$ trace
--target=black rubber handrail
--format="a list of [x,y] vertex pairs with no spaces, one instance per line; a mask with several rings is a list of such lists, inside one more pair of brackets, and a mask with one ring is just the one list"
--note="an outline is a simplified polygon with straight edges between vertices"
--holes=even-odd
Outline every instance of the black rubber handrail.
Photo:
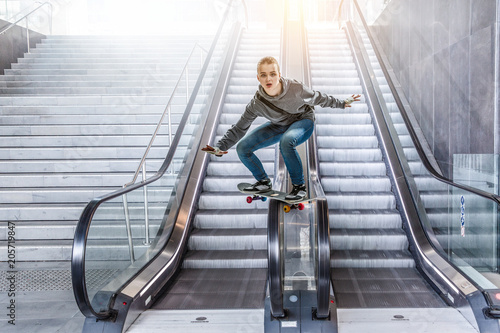
[[84,209],[77,224],[74,238],[71,265],[73,291],[78,306],[83,315],[90,318],[94,317],[100,319],[105,319],[110,318],[113,314],[109,307],[106,311],[96,312],[92,307],[87,292],[85,274],[85,249],[92,218],[100,205],[105,202],[136,190],[154,182],[161,178],[172,162],[177,148],[181,139],[184,128],[187,124],[199,90],[220,36],[225,22],[229,14],[229,10],[233,1],[234,0],[230,0],[227,7],[204,63],[184,113],[179,123],[178,128],[162,165],[154,175],[146,180],[129,186],[100,197],[95,198],[90,201]]
[[[469,186],[456,183],[440,174],[431,163],[425,154],[423,148],[412,124],[410,120],[388,71],[366,22],[362,12],[356,0],[354,0],[355,6],[363,25],[372,45],[378,61],[381,67],[387,81],[391,89],[392,94],[397,104],[416,149],[422,162],[429,173],[437,180],[470,193],[472,193],[496,203],[497,213],[500,208],[500,196]],[[426,230],[425,236],[428,240],[430,245],[437,255],[456,271],[455,276],[462,275],[463,279],[472,285],[483,294],[487,307],[483,309],[483,313],[492,318],[500,318],[499,304],[498,306],[495,300],[491,298],[488,292],[471,277],[454,263],[447,258],[442,252],[435,248],[441,247],[435,236],[429,235]],[[391,121],[389,116],[382,113],[382,117],[387,124]],[[414,198],[414,193],[410,194],[417,206],[417,202]],[[498,293],[498,290],[488,290],[491,292]],[[482,318],[481,314],[478,318]]]
[[[279,218],[281,211],[280,201],[273,199],[271,199],[269,203],[268,214],[267,238],[268,244],[268,248],[267,252],[268,256],[268,282],[270,302],[271,315],[276,318],[280,318],[285,317],[286,313],[285,312],[283,299],[284,283],[284,269],[283,230],[283,226]],[[274,184],[277,184],[276,179],[280,177],[284,179],[284,172],[280,172],[281,175],[275,175],[275,180]]]
[[[330,314],[330,288],[331,284],[330,277],[330,268],[331,264],[330,259],[331,250],[330,243],[330,236],[329,213],[328,203],[321,184],[319,168],[319,160],[317,154],[317,134],[315,129],[313,134],[308,141],[309,190],[311,197],[316,198],[316,209],[315,213],[316,219],[316,232],[317,248],[316,259],[317,263],[316,272],[317,304],[316,313],[316,317],[322,319],[328,318]],[[311,75],[309,59],[308,40],[304,25],[303,11],[301,11],[301,22],[303,54],[304,85],[311,87]]]
[[469,186],[457,183],[448,178],[441,175],[441,173],[436,170],[426,155],[421,143],[411,121],[401,100],[389,73],[367,24],[363,14],[358,4],[357,0],[353,0],[354,4],[366,32],[372,45],[378,61],[393,95],[414,145],[421,160],[426,169],[432,176],[440,181],[450,185],[475,194],[487,199],[494,201],[498,205],[500,205],[500,196]]
[[[399,195],[408,224],[411,237],[409,241],[415,245],[417,250],[415,259],[434,283],[439,280],[445,288],[452,287],[449,289],[458,294],[460,290],[469,297],[478,291],[483,294],[486,307],[482,305],[482,312],[476,314],[476,319],[483,326],[484,314],[492,318],[499,318],[499,307],[489,296],[488,292],[499,292],[495,290],[485,290],[471,277],[447,258],[445,254],[438,250],[439,245],[434,236],[429,235],[421,220],[425,215],[425,209],[414,195],[406,179],[407,176],[401,163],[405,158],[404,153],[397,153],[403,149],[394,142],[392,135],[397,135],[392,125],[387,110],[383,111],[381,105],[385,105],[382,94],[378,86],[374,73],[370,74],[366,63],[370,62],[367,55],[354,56],[359,62],[357,66],[364,73],[360,75],[369,79],[364,83],[368,91],[368,101],[378,101],[378,103],[370,103],[375,115],[374,119],[376,127],[382,138],[384,150],[389,150],[388,155],[389,163],[393,166],[392,171],[395,183],[396,191]],[[347,22],[346,27],[348,37],[351,41],[351,48],[361,55],[365,50],[362,41],[355,41],[361,37],[355,33],[351,22]],[[489,193],[483,192],[489,195],[480,195],[477,189],[443,181],[454,187],[458,187],[487,199],[497,202]],[[356,1],[355,2],[360,18],[364,20],[363,16]],[[399,98],[397,92],[393,92],[395,98]],[[371,40],[373,47],[376,48],[376,44]],[[381,67],[384,61],[379,59]],[[440,182],[440,177],[434,177]],[[471,304],[476,301],[468,300]],[[426,272],[431,271],[431,276]]]
[[[268,283],[271,315],[276,318],[281,318],[286,316],[283,299],[284,285],[284,256],[283,243],[284,241],[283,226],[280,222],[281,202],[272,198],[269,202],[268,214],[267,235],[268,279]],[[281,191],[286,191],[286,168],[283,159],[278,153],[275,162],[275,171],[273,187]],[[288,10],[288,4],[285,4],[284,21],[281,34],[280,57],[282,68],[286,68],[287,61],[286,48],[286,38]]]

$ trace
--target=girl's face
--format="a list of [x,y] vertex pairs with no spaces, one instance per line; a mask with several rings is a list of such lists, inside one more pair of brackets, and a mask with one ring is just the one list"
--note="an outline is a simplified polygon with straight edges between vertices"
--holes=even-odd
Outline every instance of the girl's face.
[[263,63],[265,64],[261,64],[258,70],[257,78],[260,83],[268,95],[273,97],[279,95],[281,92],[281,85],[280,78],[281,76],[278,70],[278,66],[275,64],[267,64]]

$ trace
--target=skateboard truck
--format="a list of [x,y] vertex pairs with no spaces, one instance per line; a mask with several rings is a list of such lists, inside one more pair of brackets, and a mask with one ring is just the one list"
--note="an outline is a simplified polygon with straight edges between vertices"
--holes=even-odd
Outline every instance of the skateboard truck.
[[251,196],[248,196],[246,199],[247,203],[251,203],[255,200],[262,200],[260,201],[265,202],[267,199],[267,197],[255,195]]
[[298,203],[298,204],[285,205],[283,208],[283,211],[286,213],[290,212],[293,209],[303,210],[305,207],[306,206],[302,203]]

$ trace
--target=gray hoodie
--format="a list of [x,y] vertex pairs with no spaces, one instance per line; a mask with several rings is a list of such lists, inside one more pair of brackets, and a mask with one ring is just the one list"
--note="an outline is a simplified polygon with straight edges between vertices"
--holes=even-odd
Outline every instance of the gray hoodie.
[[261,85],[259,85],[258,92],[261,96],[278,108],[283,110],[283,112],[271,108],[255,96],[248,104],[239,121],[230,128],[216,145],[223,151],[226,151],[239,141],[246,133],[254,120],[259,116],[265,117],[274,124],[282,125],[286,126],[303,119],[310,119],[314,121],[314,106],[319,105],[322,107],[341,108],[345,108],[345,102],[320,92],[314,91],[300,82],[292,79],[281,77],[282,91],[278,96],[272,97],[267,94]]

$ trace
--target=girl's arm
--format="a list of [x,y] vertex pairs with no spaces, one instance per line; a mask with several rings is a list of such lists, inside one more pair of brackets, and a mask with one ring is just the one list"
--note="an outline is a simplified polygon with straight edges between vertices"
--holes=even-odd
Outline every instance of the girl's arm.
[[201,150],[208,153],[213,154],[219,157],[225,154],[227,154],[227,150],[236,144],[246,133],[257,116],[257,115],[252,109],[253,103],[253,99],[246,107],[245,111],[240,118],[237,123],[233,125],[217,143],[214,147],[207,145]]
[[351,107],[351,103],[359,100],[360,95],[353,95],[345,100],[341,100],[329,95],[323,93],[318,91],[315,91],[306,86],[303,85],[302,97],[305,103],[312,106],[318,105],[325,108],[327,107],[336,108],[340,108]]

